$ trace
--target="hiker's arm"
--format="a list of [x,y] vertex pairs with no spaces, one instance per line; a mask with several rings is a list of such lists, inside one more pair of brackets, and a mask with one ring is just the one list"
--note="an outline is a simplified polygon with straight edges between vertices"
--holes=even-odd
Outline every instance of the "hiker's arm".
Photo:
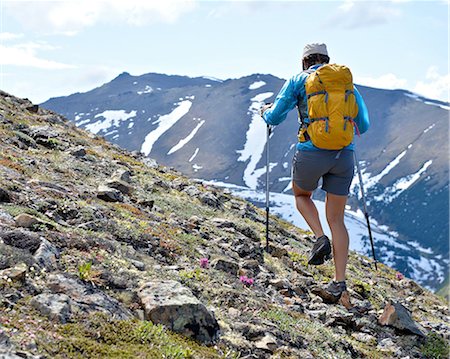
[[362,97],[356,87],[355,86],[354,90],[357,106],[358,104],[358,114],[356,118],[355,117],[355,121],[361,134],[366,132],[370,126],[370,123],[368,111],[365,103]]
[[295,83],[294,78],[289,79],[291,80],[287,80],[277,96],[273,105],[268,109],[264,112],[263,117],[266,122],[271,125],[277,125],[284,121],[289,111],[290,111],[296,106],[297,102],[297,97],[295,94]]

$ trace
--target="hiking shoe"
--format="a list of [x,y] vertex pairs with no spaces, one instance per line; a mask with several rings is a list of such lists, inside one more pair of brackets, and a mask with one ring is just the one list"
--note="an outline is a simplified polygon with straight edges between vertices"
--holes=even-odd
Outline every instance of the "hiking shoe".
[[343,293],[347,291],[346,283],[343,281],[337,282],[333,280],[327,285],[323,287],[316,287],[312,288],[312,292],[322,298],[324,303],[331,304],[337,303],[341,297]]
[[323,235],[324,236],[319,237],[315,243],[311,252],[308,260],[308,264],[313,265],[320,265],[324,263],[324,261],[331,258],[331,245],[329,240],[327,236]]

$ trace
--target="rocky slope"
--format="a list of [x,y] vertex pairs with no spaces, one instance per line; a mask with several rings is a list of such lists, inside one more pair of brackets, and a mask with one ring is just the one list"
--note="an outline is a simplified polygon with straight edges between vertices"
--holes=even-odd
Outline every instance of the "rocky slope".
[[351,252],[348,270],[349,293],[337,304],[326,304],[319,294],[317,286],[330,280],[333,270],[331,262],[315,268],[306,265],[307,254],[312,245],[308,233],[274,217],[270,220],[271,240],[269,251],[265,252],[264,213],[249,203],[234,197],[228,192],[182,176],[178,173],[136,153],[128,152],[78,128],[59,115],[7,94],[0,93],[0,250],[0,358],[384,358],[435,358],[448,356],[449,310],[445,301],[381,263],[377,273],[366,257]]

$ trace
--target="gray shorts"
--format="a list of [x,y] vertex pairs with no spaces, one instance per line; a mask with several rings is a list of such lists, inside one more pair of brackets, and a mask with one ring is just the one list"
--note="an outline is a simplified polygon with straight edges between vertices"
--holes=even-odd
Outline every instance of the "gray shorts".
[[296,151],[292,164],[292,177],[295,184],[302,189],[308,191],[314,191],[318,186],[319,179],[322,177],[323,180],[322,189],[327,192],[337,195],[348,195],[350,186],[354,175],[354,159],[352,150],[326,150],[322,151]]

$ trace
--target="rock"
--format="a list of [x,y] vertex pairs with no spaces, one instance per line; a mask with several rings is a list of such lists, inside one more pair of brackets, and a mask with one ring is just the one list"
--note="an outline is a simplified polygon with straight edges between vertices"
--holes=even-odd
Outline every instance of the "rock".
[[84,147],[80,147],[75,149],[70,152],[74,157],[82,157],[86,156],[87,153],[85,148]]
[[343,309],[339,306],[331,306],[327,311],[327,318],[325,324],[327,326],[333,327],[338,326],[344,327],[354,331],[355,330],[359,330],[358,324],[356,322],[354,314],[350,313]]
[[218,228],[234,228],[236,227],[234,223],[231,221],[227,219],[221,218],[213,218],[209,221]]
[[145,264],[143,262],[136,260],[130,260],[130,261],[138,270],[143,271],[145,270]]
[[0,279],[6,277],[10,279],[14,282],[24,281],[27,271],[27,265],[23,263],[21,263],[12,268],[8,268],[0,271]]
[[4,188],[0,188],[0,202],[6,203],[10,203],[11,202],[11,198],[9,193],[8,191],[3,189]]
[[191,197],[195,197],[199,196],[201,192],[197,187],[193,186],[189,186],[183,189],[183,191]]
[[18,248],[27,250],[31,253],[33,253],[38,249],[41,244],[41,238],[37,234],[24,230],[17,229],[10,231],[4,232],[0,232],[0,237],[4,242],[6,244]]
[[214,316],[192,293],[188,288],[182,286],[179,282],[168,280],[147,282],[140,288],[138,294],[143,305],[146,319],[158,324],[162,324],[171,330],[193,338],[207,344],[213,342],[218,336],[219,326]]
[[400,303],[391,301],[385,305],[384,311],[379,319],[379,324],[387,326],[387,325],[392,326],[397,329],[411,333],[425,338],[425,334],[423,332],[413,320],[410,315],[409,311]]
[[71,303],[72,312],[82,312],[87,313],[100,312],[105,313],[116,319],[129,319],[133,317],[132,313],[127,309],[123,308],[121,304],[115,299],[109,296],[102,291],[95,288],[91,285],[85,283],[80,280],[57,273],[59,274],[49,274],[47,280],[47,287],[55,294],[65,294],[71,299]]
[[26,213],[21,213],[23,214],[20,214],[14,218],[16,225],[16,226],[21,227],[30,228],[38,224],[42,224],[43,222],[39,219],[36,217]]
[[235,262],[231,260],[224,258],[218,258],[211,261],[211,267],[215,269],[223,271],[232,275],[237,275],[239,269],[239,265]]
[[122,194],[119,190],[112,188],[109,187],[105,185],[99,185],[97,193],[97,197],[105,201],[110,202],[122,202],[123,198]]
[[400,349],[394,342],[391,338],[387,338],[383,339],[378,343],[377,348],[384,352],[388,352],[394,354],[398,354],[400,353]]
[[207,193],[202,193],[199,197],[199,199],[201,203],[217,209],[220,209],[222,205],[221,201],[214,195],[212,193],[206,192]]
[[284,248],[280,246],[270,243],[269,244],[269,252],[272,256],[277,258],[281,258],[285,256],[288,256],[288,251]]
[[141,161],[148,167],[154,169],[158,168],[158,163],[154,159],[146,157],[144,157]]
[[132,175],[130,171],[129,170],[121,169],[120,169],[113,175],[113,179],[114,178],[120,179],[119,180],[127,183],[131,183],[131,177]]
[[266,333],[264,337],[255,342],[255,346],[256,348],[264,350],[264,351],[273,352],[277,349],[278,345],[277,340],[275,336],[269,333]]
[[250,260],[244,260],[242,264],[242,268],[245,273],[242,273],[254,278],[256,276],[261,272],[260,263],[258,260],[252,259],[248,259]]
[[106,186],[112,188],[119,190],[122,194],[128,195],[131,192],[132,188],[127,182],[117,179],[113,179],[106,182]]
[[37,126],[30,129],[29,135],[34,138],[37,143],[45,147],[52,149],[56,147],[58,143],[57,137],[63,138],[63,136],[56,131],[50,126]]
[[32,113],[38,113],[39,109],[39,105],[33,104],[33,105],[26,107],[26,111],[27,110]]
[[41,244],[35,253],[34,258],[36,262],[41,268],[45,268],[51,270],[56,269],[57,265],[57,260],[60,255],[59,251],[54,245],[44,238],[42,238]]
[[42,293],[32,298],[30,302],[31,305],[42,314],[46,316],[51,320],[62,323],[66,323],[70,317],[71,311],[71,301],[69,297],[65,294],[52,294]]
[[360,342],[365,343],[370,345],[375,344],[377,340],[376,339],[375,337],[367,333],[355,332],[351,334],[351,336]]

